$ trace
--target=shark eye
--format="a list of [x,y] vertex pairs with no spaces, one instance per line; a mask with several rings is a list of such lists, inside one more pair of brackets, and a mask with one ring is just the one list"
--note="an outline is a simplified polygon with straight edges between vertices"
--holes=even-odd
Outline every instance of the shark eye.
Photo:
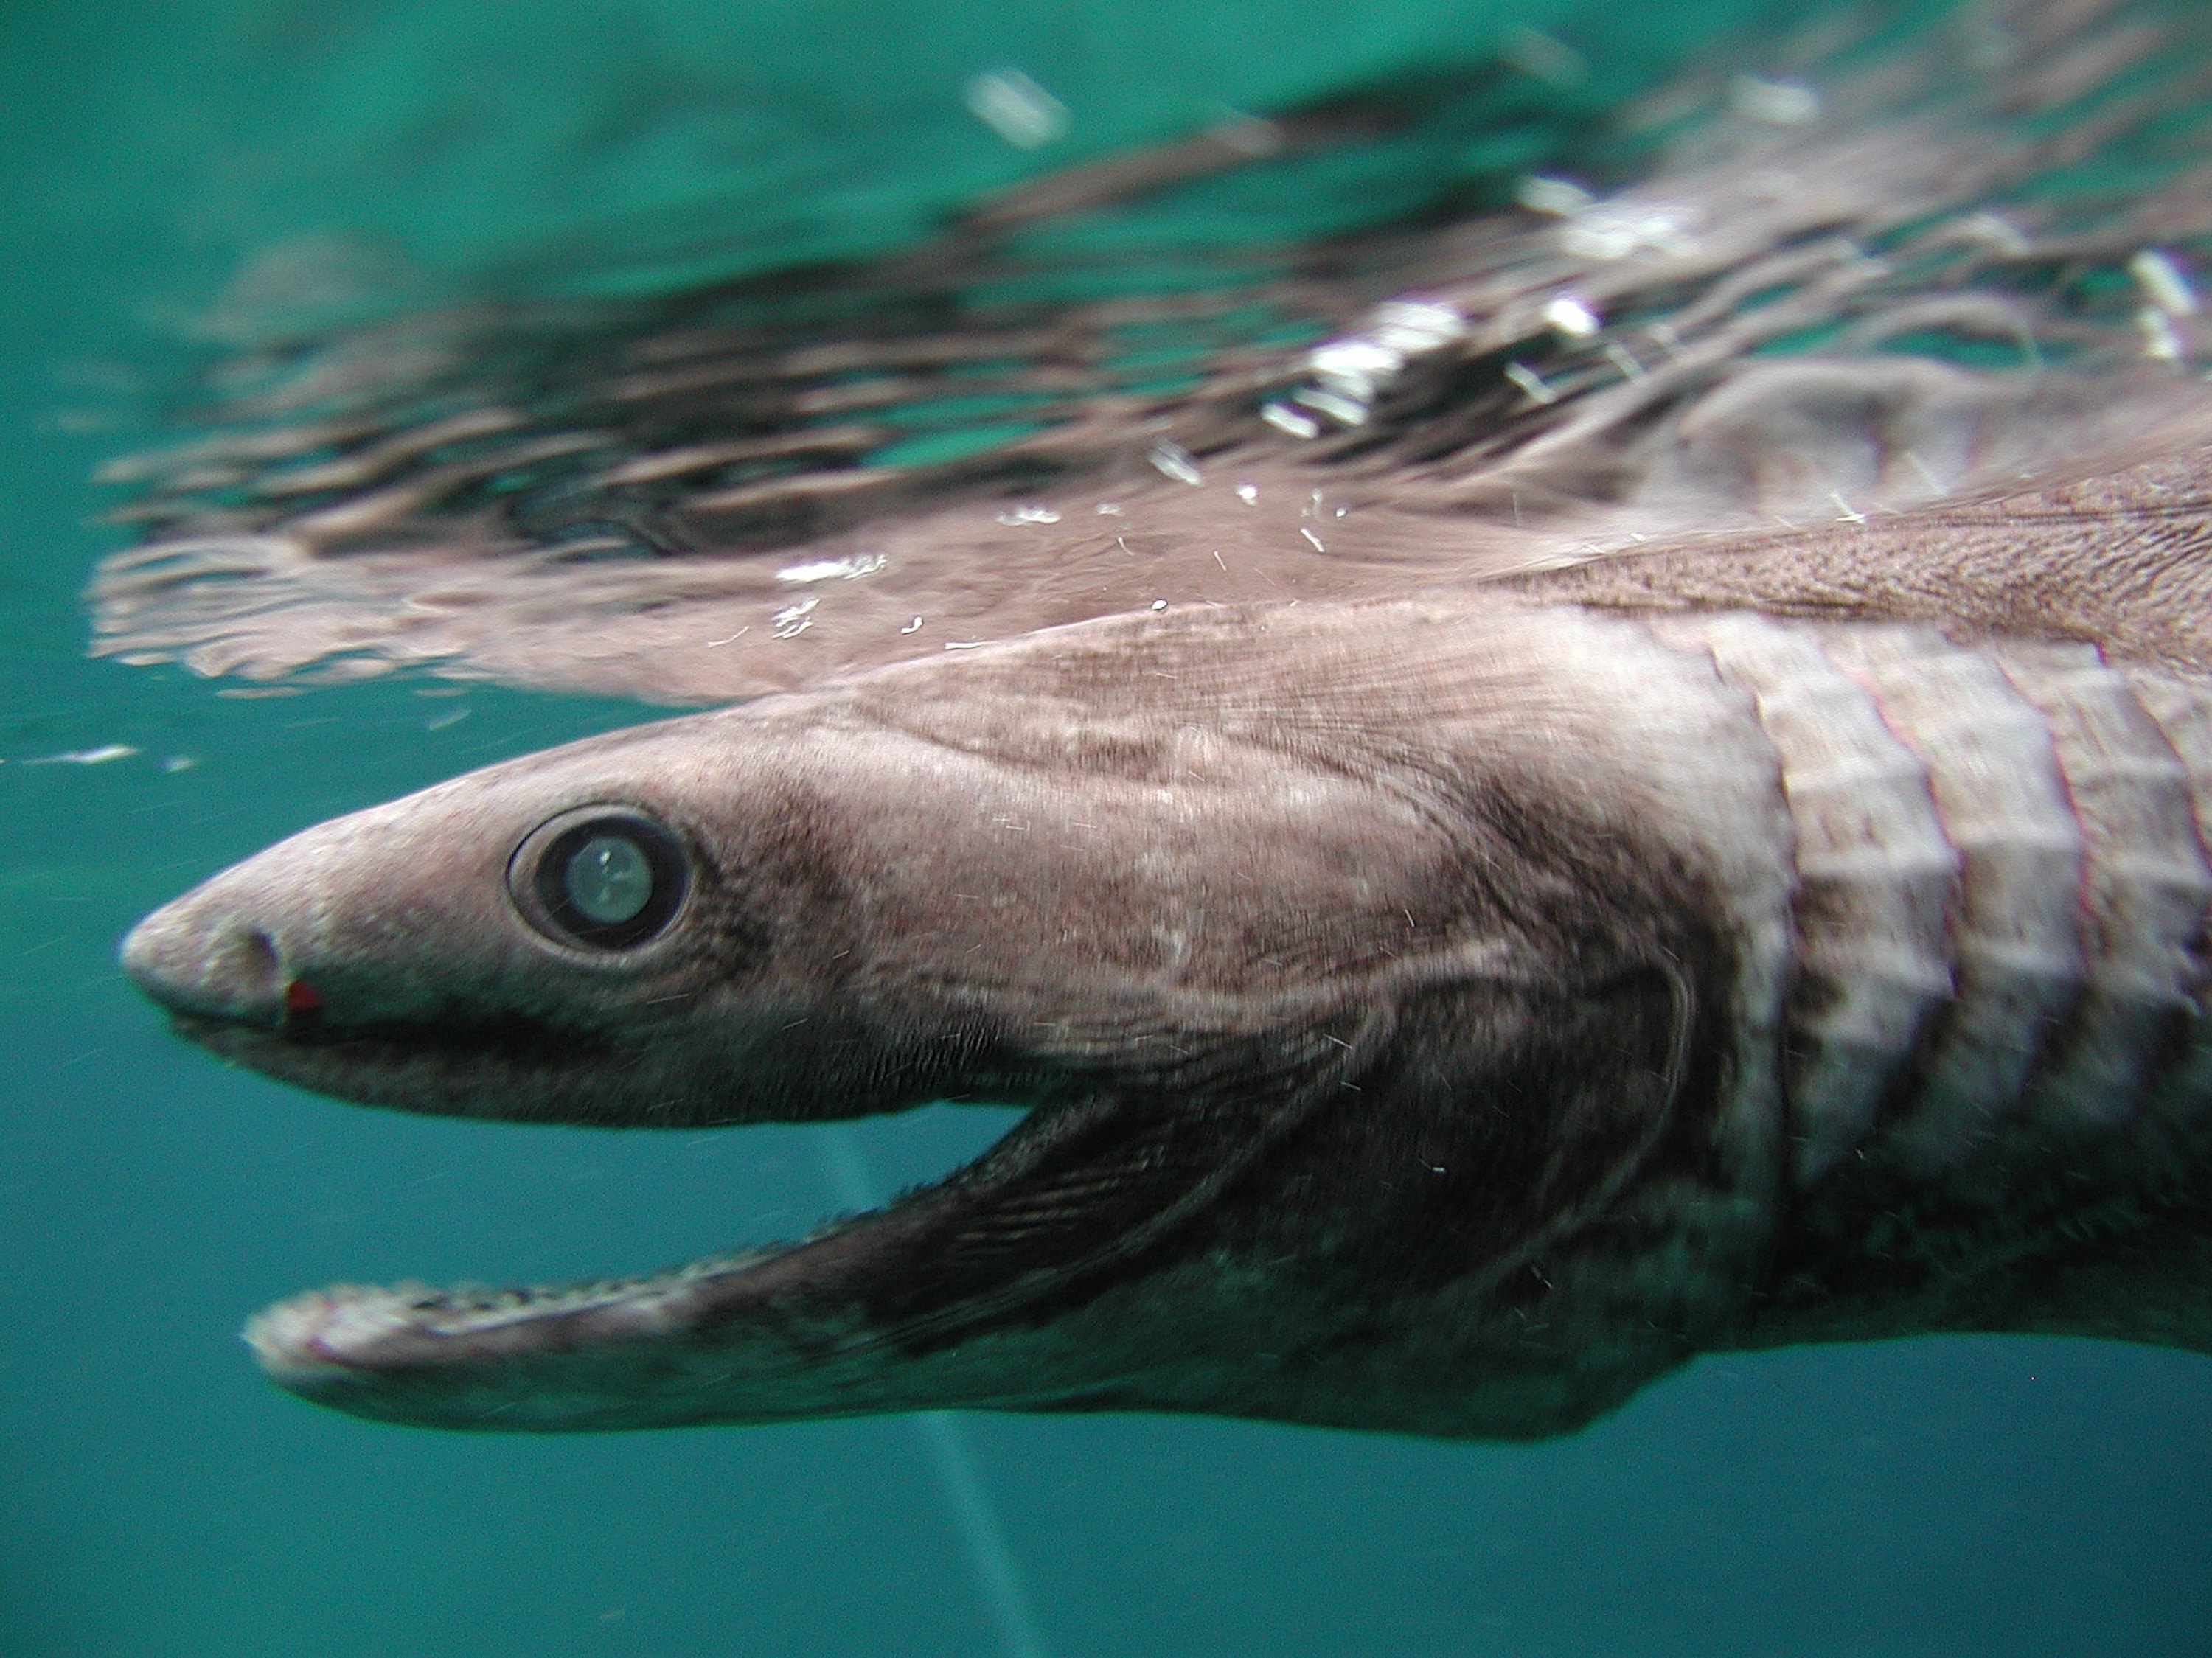
[[519,847],[509,865],[508,885],[518,908],[535,928],[560,943],[613,951],[634,948],[663,933],[681,908],[689,884],[689,861],[680,842],[667,828],[631,810],[592,806],[563,814],[533,830]]

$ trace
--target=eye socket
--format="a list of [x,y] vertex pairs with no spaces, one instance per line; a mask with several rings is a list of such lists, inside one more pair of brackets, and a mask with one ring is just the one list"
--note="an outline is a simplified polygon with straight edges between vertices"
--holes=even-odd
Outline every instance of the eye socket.
[[606,950],[629,950],[663,933],[682,908],[689,887],[690,861],[681,844],[667,828],[629,809],[599,806],[565,813],[533,830],[518,848],[509,865],[508,885],[518,908],[536,929],[560,943]]

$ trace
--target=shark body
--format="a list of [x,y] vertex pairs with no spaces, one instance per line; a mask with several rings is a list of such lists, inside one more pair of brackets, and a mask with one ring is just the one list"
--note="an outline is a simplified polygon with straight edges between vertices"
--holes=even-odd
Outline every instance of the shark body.
[[[1979,538],[2014,554],[1995,582],[1955,570],[1960,621],[1920,620],[1907,582],[1883,604],[1871,545],[1819,620],[1683,597],[1745,557],[1716,549],[1611,592],[1587,571],[1415,600],[1151,613],[1083,624],[549,750],[308,831],[220,876],[140,925],[124,961],[190,1037],[313,1090],[410,1109],[609,1125],[817,1121],[960,1098],[1029,1105],[1025,1122],[969,1169],[788,1250],[622,1283],[473,1299],[410,1290],[324,1291],[263,1314],[251,1339],[279,1382],[349,1411],[450,1426],[608,1428],[950,1406],[1195,1410],[1447,1435],[1528,1437],[1571,1428],[1701,1350],[1949,1330],[2068,1330],[2211,1348],[2212,1079],[2203,1039],[2212,683],[2179,661],[1973,620],[1972,591],[2066,611],[2064,564],[2018,529]],[[2202,465],[2190,457],[2122,483],[2151,499]],[[1817,537],[1783,562],[1818,582]],[[2201,559],[2157,519],[2146,544]]]
[[[448,1427],[585,1430],[954,1407],[1198,1411],[1463,1437],[1565,1432],[1701,1351],[1954,1330],[2065,1332],[2212,1350],[2212,1067],[2204,1022],[2212,851],[2212,359],[2188,253],[2209,234],[2196,8],[2018,2],[1967,8],[1904,47],[1801,53],[1791,80],[1706,77],[1577,155],[1631,169],[1601,190],[1544,175],[1471,212],[1458,173],[1407,223],[1215,263],[1149,294],[1052,233],[1228,170],[1316,164],[1411,133],[1446,157],[1513,110],[1522,81],[1485,69],[1468,104],[1398,91],[1231,126],[989,201],[907,253],[590,307],[460,307],[274,349],[226,380],[225,429],[126,467],[149,544],[108,561],[92,593],[100,651],[261,679],[410,669],[729,706],[520,759],[305,832],[218,876],[140,924],[123,960],[188,1038],[318,1092],[404,1109],[624,1127],[832,1120],[954,1099],[1026,1106],[1021,1126],[955,1175],[789,1248],[631,1280],[500,1293],[342,1287],[281,1303],[248,1332],[279,1383],[357,1414]],[[917,447],[913,432],[987,396],[1034,416],[1012,435]],[[1159,333],[1196,368],[1161,382],[1145,354]],[[1688,108],[1707,110],[1671,148],[1648,135]]]

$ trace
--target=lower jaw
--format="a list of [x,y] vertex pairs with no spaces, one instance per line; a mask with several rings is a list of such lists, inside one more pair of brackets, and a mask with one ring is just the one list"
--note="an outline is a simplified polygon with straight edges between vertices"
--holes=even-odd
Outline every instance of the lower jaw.
[[884,1195],[927,1175],[940,1185],[988,1155],[1024,1113],[949,1106],[882,1120],[867,1130],[831,1122],[802,1131],[818,1143],[835,1206],[853,1216],[791,1244],[706,1258],[664,1273],[546,1288],[442,1290],[422,1284],[340,1285],[289,1298],[253,1316],[244,1334],[269,1378],[289,1391],[348,1413],[418,1425],[524,1431],[601,1430],[711,1421],[769,1421],[916,1407],[906,1391],[887,1392],[883,1372],[887,1344],[869,1329],[838,1266],[810,1272],[813,1247],[867,1231]]

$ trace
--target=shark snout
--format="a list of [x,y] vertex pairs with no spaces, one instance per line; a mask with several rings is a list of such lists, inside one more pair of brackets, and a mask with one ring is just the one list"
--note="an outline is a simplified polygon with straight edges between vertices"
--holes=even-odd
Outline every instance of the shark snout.
[[203,888],[146,916],[125,938],[120,948],[120,964],[145,993],[172,1013],[275,1029],[284,1022],[289,991],[297,999],[280,946],[270,932],[240,917]]

